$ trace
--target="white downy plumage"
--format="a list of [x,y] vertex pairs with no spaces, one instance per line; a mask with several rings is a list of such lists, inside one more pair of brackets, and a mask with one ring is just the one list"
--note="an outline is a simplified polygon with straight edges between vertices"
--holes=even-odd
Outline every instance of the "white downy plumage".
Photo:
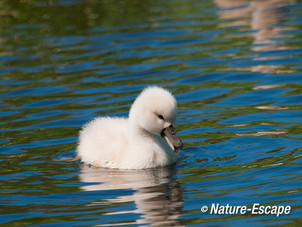
[[84,163],[96,166],[102,167],[124,169],[142,169],[170,165],[177,161],[178,157],[178,152],[183,146],[174,127],[177,111],[177,104],[175,99],[170,92],[160,87],[153,86],[145,89],[142,92],[136,99],[132,105],[129,114],[129,118],[98,117],[84,126],[80,133],[77,155]]

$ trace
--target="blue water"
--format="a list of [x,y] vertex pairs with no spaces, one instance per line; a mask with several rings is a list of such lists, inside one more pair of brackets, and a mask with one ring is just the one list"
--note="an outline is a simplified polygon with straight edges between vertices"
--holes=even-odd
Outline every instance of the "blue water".
[[[134,0],[98,1],[67,0],[55,1],[7,1],[1,2],[0,17],[0,196],[0,226],[140,226],[144,225],[169,226],[302,226],[302,190],[301,185],[302,129],[302,0],[258,0],[168,1],[138,1]],[[133,171],[103,169],[86,166],[74,160],[79,131],[82,125],[97,116],[126,116],[133,101],[143,88],[151,84],[165,87],[173,93],[178,101],[179,113],[176,125],[184,145],[180,160],[176,165],[163,168]],[[291,206],[291,213],[278,216],[272,214],[214,214],[201,212],[201,207],[214,204],[251,207],[257,203],[264,206]]]

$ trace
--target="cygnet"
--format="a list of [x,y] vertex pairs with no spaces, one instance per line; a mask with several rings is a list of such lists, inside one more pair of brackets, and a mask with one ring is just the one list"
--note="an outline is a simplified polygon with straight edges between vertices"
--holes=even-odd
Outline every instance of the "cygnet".
[[80,132],[79,141],[77,149],[77,157],[83,162],[90,165],[108,168],[129,169],[143,169],[169,165],[175,163],[179,156],[179,152],[182,148],[183,144],[178,135],[174,125],[177,113],[177,104],[176,100],[170,92],[165,89],[156,86],[152,86],[144,89],[131,106],[129,113],[129,118],[107,117],[98,117],[85,125]]

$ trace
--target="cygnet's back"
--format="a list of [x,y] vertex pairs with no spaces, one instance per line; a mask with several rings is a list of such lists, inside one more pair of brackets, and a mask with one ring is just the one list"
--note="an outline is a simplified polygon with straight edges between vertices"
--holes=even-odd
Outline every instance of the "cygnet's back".
[[80,133],[80,141],[78,147],[78,154],[81,158],[83,162],[96,166],[110,167],[115,168],[114,166],[118,163],[120,163],[123,158],[125,151],[128,147],[128,119],[124,118],[99,117],[85,125]]

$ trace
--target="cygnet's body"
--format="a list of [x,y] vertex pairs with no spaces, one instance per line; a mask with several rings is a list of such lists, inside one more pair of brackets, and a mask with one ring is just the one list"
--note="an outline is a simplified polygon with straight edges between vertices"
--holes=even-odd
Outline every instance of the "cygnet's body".
[[84,162],[91,165],[110,168],[129,169],[142,169],[170,165],[177,161],[178,157],[177,151],[182,148],[182,143],[178,136],[174,127],[177,111],[177,104],[175,99],[170,92],[162,88],[156,87],[148,87],[138,96],[132,105],[129,114],[129,118],[119,118],[101,117],[97,118],[85,125],[81,131],[77,151],[77,156]]

